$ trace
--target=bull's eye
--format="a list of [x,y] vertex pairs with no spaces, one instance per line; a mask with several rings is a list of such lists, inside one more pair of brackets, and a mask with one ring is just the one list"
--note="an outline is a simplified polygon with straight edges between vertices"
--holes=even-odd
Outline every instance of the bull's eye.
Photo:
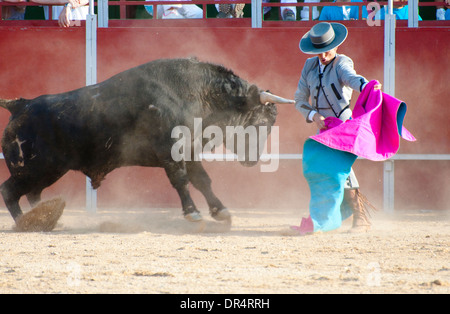
[[266,119],[259,121],[258,125],[262,126],[267,125],[268,125],[268,120]]

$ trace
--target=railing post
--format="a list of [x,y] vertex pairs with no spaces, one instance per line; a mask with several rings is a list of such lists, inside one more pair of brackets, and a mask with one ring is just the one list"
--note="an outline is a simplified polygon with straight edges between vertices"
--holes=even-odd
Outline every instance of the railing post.
[[384,79],[383,88],[386,93],[393,96],[395,95],[395,34],[396,20],[395,16],[392,12],[392,0],[390,0],[389,3],[390,7],[387,14],[385,15],[384,48]]
[[408,0],[408,27],[418,27],[418,0]]
[[251,5],[251,12],[252,28],[262,28],[262,0],[252,0]]
[[394,170],[394,160],[391,159],[384,162],[384,166],[383,187],[383,203],[384,211],[387,212],[392,213],[394,210],[394,196],[395,192],[394,185],[394,177],[395,179]]
[[97,2],[98,22],[98,27],[100,27],[107,28],[108,26],[109,17],[108,8],[108,0],[98,0]]
[[[93,4],[94,0],[90,0],[89,7],[89,13],[86,18],[86,86],[96,84],[97,78],[97,17],[94,13],[94,8]],[[86,177],[86,210],[90,212],[96,212],[97,206],[97,195],[96,191],[92,187],[90,178]]]
[[[394,96],[395,94],[395,28],[396,19],[393,13],[393,0],[389,0],[388,5],[388,11],[385,16],[384,49],[384,84],[383,88],[385,93]],[[384,183],[383,187],[384,193],[384,211],[392,212],[394,208],[394,165],[392,160],[388,160],[384,162]]]

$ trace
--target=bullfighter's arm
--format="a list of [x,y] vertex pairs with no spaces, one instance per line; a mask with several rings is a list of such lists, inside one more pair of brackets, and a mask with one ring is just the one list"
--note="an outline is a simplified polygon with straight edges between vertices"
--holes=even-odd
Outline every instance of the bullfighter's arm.
[[360,92],[365,86],[369,82],[366,78],[356,73],[353,62],[350,58],[341,55],[341,59],[337,66],[337,71],[339,76],[343,83],[353,89]]
[[307,84],[306,79],[306,72],[305,67],[302,71],[301,77],[298,83],[298,86],[294,97],[295,101],[295,106],[298,111],[306,118],[306,122],[310,123],[312,122],[311,118],[315,112],[309,102],[310,95],[310,91]]
[[[338,66],[338,71],[341,71],[340,76],[345,84],[349,86],[353,89],[358,91],[362,91],[365,87],[369,81],[365,77],[358,75],[354,69],[353,62],[350,58],[345,58],[343,63],[342,61]],[[382,90],[382,85],[377,83],[374,87],[375,90]]]

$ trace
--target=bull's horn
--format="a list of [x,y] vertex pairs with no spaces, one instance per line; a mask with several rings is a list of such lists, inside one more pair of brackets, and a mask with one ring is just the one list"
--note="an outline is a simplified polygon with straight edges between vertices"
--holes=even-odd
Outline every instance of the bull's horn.
[[296,102],[293,100],[287,99],[274,95],[270,93],[264,91],[260,93],[260,100],[262,104],[264,104],[268,102],[272,103],[285,104],[292,104]]

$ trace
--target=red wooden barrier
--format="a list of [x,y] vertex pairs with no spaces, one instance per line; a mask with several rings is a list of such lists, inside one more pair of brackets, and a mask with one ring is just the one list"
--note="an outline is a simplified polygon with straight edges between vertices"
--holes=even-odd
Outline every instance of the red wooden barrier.
[[[307,57],[298,50],[298,42],[310,26],[254,29],[243,27],[220,27],[216,28],[196,27],[143,27],[98,29],[98,82],[121,71],[154,59],[196,56],[201,60],[223,64],[243,78],[284,97],[293,97],[302,67]],[[448,53],[450,49],[449,28],[435,27],[411,29],[399,26],[396,37],[396,96],[408,104],[405,126],[419,139],[416,143],[401,142],[400,153],[450,154],[450,128],[447,120],[450,115],[449,62]],[[0,98],[35,97],[42,94],[65,92],[85,85],[85,27],[64,29],[53,27],[26,27],[6,26],[0,28],[0,66],[2,78]],[[245,168],[233,162],[203,162],[213,181],[213,187],[219,197],[231,209],[244,207],[261,208],[308,208],[309,191],[302,176],[300,160],[281,160],[277,172],[261,173],[259,167]],[[98,192],[98,207],[180,207],[178,198],[161,169],[144,169],[132,167],[117,170],[108,175]],[[449,162],[420,162],[398,161],[396,165],[396,209],[449,209],[450,197],[448,190],[450,170]],[[349,21],[349,36],[338,52],[351,56],[355,62],[356,71],[370,79],[383,80],[383,27],[354,26]],[[316,131],[312,125],[308,125],[292,106],[280,106],[277,122],[280,135],[280,154],[301,154],[304,140]],[[382,164],[359,159],[355,165],[362,189],[377,206],[382,206]],[[45,192],[45,196],[60,194],[66,198],[69,206],[84,206],[85,176],[71,172]],[[0,131],[2,132],[8,120],[9,112],[0,109]],[[0,161],[0,182],[9,176],[3,161]],[[193,192],[200,209],[207,206],[198,192]],[[354,93],[354,102],[359,94]]]

